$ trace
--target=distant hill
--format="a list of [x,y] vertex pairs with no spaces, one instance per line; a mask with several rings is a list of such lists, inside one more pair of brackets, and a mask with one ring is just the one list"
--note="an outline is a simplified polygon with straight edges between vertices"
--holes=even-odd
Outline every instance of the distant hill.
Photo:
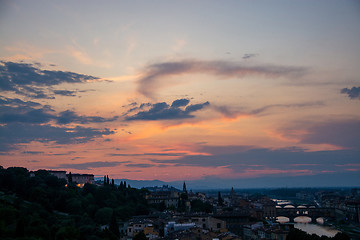
[[[255,178],[222,179],[215,177],[207,177],[197,180],[185,180],[188,190],[198,190],[221,189],[230,189],[233,187],[237,189],[262,188],[280,188],[317,187],[359,187],[359,177],[358,173],[347,172],[345,173],[309,175],[299,176],[261,177]],[[159,180],[139,180],[119,179],[115,179],[115,183],[119,185],[121,181],[125,181],[133,187],[140,188],[168,185],[180,189],[182,189],[184,181],[173,181],[167,182]],[[329,178],[334,178],[338,179],[337,183],[335,186],[332,181],[329,181]],[[103,180],[103,178],[96,178],[96,180]]]
[[[178,187],[172,184],[176,182],[166,182],[158,180],[139,180],[121,179],[114,179],[114,181],[116,185],[120,185],[121,180],[123,183],[125,180],[128,185],[129,183],[131,187],[140,188],[153,187],[157,186],[170,185],[176,187]],[[95,178],[95,180],[99,180],[101,181],[104,179],[102,178]]]

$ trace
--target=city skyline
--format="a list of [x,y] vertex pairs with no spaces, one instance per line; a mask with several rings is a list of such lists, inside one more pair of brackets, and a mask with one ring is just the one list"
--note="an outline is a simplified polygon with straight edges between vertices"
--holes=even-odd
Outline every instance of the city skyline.
[[0,163],[3,167],[22,166],[30,170],[47,169],[86,173],[118,179],[177,181],[222,181],[230,184],[237,181],[252,182],[257,185],[278,184],[287,181],[294,186],[316,184],[331,186],[355,186],[359,184],[360,156],[360,50],[358,46],[360,39],[360,4],[355,1],[228,1],[224,2],[212,1],[109,1],[101,4],[96,1],[36,1],[1,1],[0,6],[0,108]]

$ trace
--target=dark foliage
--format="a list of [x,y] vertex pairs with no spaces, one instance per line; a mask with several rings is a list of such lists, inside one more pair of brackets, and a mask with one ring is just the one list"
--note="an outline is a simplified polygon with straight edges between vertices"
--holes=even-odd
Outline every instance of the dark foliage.
[[[66,180],[57,178],[44,170],[35,171],[35,176],[30,176],[28,169],[15,167],[5,169],[0,166],[0,239],[48,239],[53,240],[68,239],[80,240],[91,239],[118,239],[117,221],[124,221],[128,219],[132,216],[139,215],[148,214],[149,208],[145,199],[145,192],[134,188],[116,188],[112,185],[98,186],[91,184],[87,184],[82,188],[78,188],[70,184],[66,187]],[[108,225],[105,229],[101,230],[101,225]]]
[[133,240],[147,240],[145,233],[142,231],[140,232],[133,237]]
[[194,212],[202,212],[211,213],[213,209],[213,206],[208,202],[204,202],[200,200],[196,199],[191,201],[191,211]]

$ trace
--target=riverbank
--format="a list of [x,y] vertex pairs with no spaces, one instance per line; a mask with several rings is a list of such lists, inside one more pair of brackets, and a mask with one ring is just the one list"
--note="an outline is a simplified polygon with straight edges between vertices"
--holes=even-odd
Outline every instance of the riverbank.
[[360,239],[360,225],[350,224],[334,224],[334,227],[340,231],[348,235],[351,239],[358,240]]

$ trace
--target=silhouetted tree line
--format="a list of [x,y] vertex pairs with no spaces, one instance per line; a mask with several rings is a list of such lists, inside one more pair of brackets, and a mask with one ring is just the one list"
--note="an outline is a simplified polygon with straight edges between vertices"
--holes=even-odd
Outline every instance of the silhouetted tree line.
[[[24,240],[47,239],[61,240],[70,239],[90,239],[94,240],[101,239],[117,239],[120,234],[117,225],[117,221],[124,221],[135,215],[141,215],[148,214],[149,208],[145,199],[146,190],[141,190],[122,186],[116,187],[113,181],[109,184],[102,186],[98,186],[91,184],[85,184],[84,188],[79,188],[70,183],[66,186],[66,180],[57,178],[44,170],[39,170],[35,172],[35,176],[30,176],[28,169],[17,167],[13,167],[5,169],[0,166],[0,239],[18,239]],[[108,226],[101,230],[100,226],[104,225]]]

